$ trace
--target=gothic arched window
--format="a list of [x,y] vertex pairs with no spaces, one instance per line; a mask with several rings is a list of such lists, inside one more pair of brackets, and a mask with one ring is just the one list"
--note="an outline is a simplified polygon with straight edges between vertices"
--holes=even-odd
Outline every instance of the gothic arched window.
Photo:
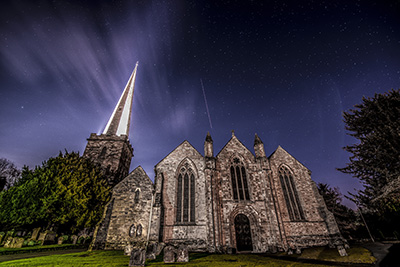
[[301,206],[296,188],[294,182],[293,176],[290,170],[286,166],[281,166],[279,170],[279,176],[283,192],[284,197],[286,202],[290,220],[293,221],[300,221],[305,220],[304,214]]
[[234,158],[230,168],[231,177],[233,194],[233,199],[236,200],[250,200],[249,193],[247,178],[245,168],[243,164],[238,158]]
[[195,223],[195,179],[194,172],[189,163],[185,163],[184,165],[180,167],[178,176],[177,187],[177,200],[176,223]]
[[140,190],[138,189],[136,189],[134,198],[134,202],[135,204],[139,203],[140,197]]
[[136,232],[136,236],[141,236],[142,234],[142,225],[140,224],[138,224]]
[[134,224],[132,224],[129,231],[129,235],[130,237],[134,237],[136,232],[136,228]]

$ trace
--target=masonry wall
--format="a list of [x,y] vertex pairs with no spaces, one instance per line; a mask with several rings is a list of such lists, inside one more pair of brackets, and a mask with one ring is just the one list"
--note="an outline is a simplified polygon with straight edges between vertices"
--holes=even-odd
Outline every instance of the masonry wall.
[[88,139],[87,145],[83,154],[84,157],[89,158],[101,166],[108,180],[108,182],[111,186],[115,186],[119,182],[128,175],[131,161],[133,154],[133,149],[126,135],[116,136],[118,135],[107,135],[103,134],[99,135],[92,133]]
[[124,249],[126,245],[134,243],[140,243],[144,244],[146,242],[149,229],[149,221],[152,204],[153,183],[152,182],[142,168],[139,166],[113,189],[112,197],[113,201],[113,208],[109,224],[105,245],[105,249]]
[[[209,246],[208,241],[208,234],[210,230],[207,223],[209,219],[208,216],[208,210],[206,200],[206,182],[204,170],[205,168],[205,162],[203,156],[186,141],[185,141],[159,163],[156,165],[155,169],[157,174],[156,179],[157,189],[156,194],[160,192],[160,198],[162,202],[163,214],[161,214],[161,207],[154,212],[160,215],[162,223],[159,227],[161,231],[162,241],[168,243],[177,245],[183,243],[187,245],[190,251],[207,251]],[[195,171],[195,223],[177,223],[176,219],[177,197],[177,188],[178,172],[180,167],[186,164]],[[153,222],[155,229],[157,226],[157,218],[153,217]]]
[[[316,191],[316,186],[314,182],[311,178],[311,172],[282,148],[280,146],[270,157],[270,163],[272,175],[272,181],[276,197],[277,205],[279,206],[280,214],[279,218],[282,223],[282,229],[285,240],[284,245],[285,249],[292,249],[303,248],[313,246],[321,246],[329,244],[333,241],[331,236],[334,232],[340,235],[335,221],[329,223],[331,228],[327,227],[327,222],[326,218],[330,213],[327,209],[321,196]],[[287,204],[284,198],[283,192],[279,177],[279,167],[284,165],[291,170],[301,206],[305,217],[305,221],[291,221],[288,213]],[[322,214],[326,215],[324,219]]]
[[[268,189],[268,171],[262,167],[269,165],[265,162],[257,161],[254,156],[234,135],[232,138],[217,156],[216,171],[217,178],[219,185],[221,208],[218,212],[221,217],[221,223],[220,227],[221,231],[220,242],[220,246],[228,248],[237,248],[234,221],[235,217],[239,214],[243,214],[247,216],[250,221],[251,227],[253,251],[258,252],[270,251],[279,246],[279,233],[278,224],[274,210],[272,198]],[[232,191],[233,191],[230,171],[230,167],[234,158],[238,158],[244,165],[246,170],[250,197],[249,201],[238,200],[234,200]]]

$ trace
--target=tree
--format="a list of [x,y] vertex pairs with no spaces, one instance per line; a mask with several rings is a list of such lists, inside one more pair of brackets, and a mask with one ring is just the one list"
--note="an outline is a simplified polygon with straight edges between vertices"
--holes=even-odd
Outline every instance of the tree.
[[343,236],[347,239],[356,237],[357,224],[358,218],[354,211],[347,207],[342,204],[342,195],[337,187],[332,188],[327,184],[322,183],[318,183],[317,186],[319,192],[324,199],[328,210],[332,212],[335,217],[336,221],[341,232]]
[[0,158],[0,191],[10,188],[18,179],[20,177],[21,171],[10,161],[4,158]]
[[340,171],[351,174],[355,177],[361,180],[364,190],[358,192],[355,198],[359,205],[370,207],[373,200],[382,194],[388,184],[399,179],[400,175],[400,94],[399,90],[393,90],[388,93],[382,94],[377,94],[372,98],[367,98],[363,97],[362,104],[355,105],[355,109],[351,109],[343,114],[348,134],[358,139],[359,143],[347,146],[344,149],[352,154],[350,157],[350,161],[345,168],[339,168]]
[[[355,194],[350,194],[358,206],[362,207],[364,212],[371,213],[368,215],[374,223],[374,228],[382,232],[388,230],[387,225],[399,224],[400,218],[399,214],[400,208],[400,101],[400,90],[392,90],[387,93],[381,94],[375,94],[374,97],[362,98],[362,102],[343,114],[345,123],[350,135],[357,139],[358,143],[344,147],[345,150],[351,153],[350,160],[346,167],[337,169],[345,173],[351,174],[360,180],[364,188]],[[396,230],[394,227],[392,230],[399,233],[398,225]]]
[[70,153],[66,152],[64,155],[60,152],[59,156],[43,162],[42,166],[34,168],[34,170],[24,167],[22,173],[21,178],[13,187],[6,191],[0,193],[0,223],[3,228],[32,228],[38,226],[55,226],[64,231],[76,232],[77,230],[94,227],[101,217],[105,205],[109,199],[110,189],[99,167],[86,158],[80,157],[78,153]]

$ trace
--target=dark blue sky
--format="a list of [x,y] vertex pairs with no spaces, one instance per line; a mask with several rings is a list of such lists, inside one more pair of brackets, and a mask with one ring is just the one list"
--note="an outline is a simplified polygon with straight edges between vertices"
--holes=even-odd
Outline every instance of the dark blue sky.
[[[341,147],[357,141],[346,135],[341,113],[361,101],[362,97],[400,88],[400,1],[341,1],[268,1],[136,1],[2,1],[0,23],[0,156],[11,160],[19,166],[27,165],[33,167],[64,149],[83,152],[90,133],[102,131],[137,61],[139,65],[135,90],[130,138],[135,150],[132,167],[142,165],[150,177],[154,177],[153,166],[185,139],[202,153],[205,135],[209,130],[213,138],[215,155],[225,145],[234,129],[238,138],[252,151],[255,132],[263,140],[268,156],[280,145],[312,171],[312,179],[339,187],[343,193],[361,187],[357,180],[334,169],[345,166],[349,156]],[[207,113],[200,80],[202,80],[207,99],[212,128]]]

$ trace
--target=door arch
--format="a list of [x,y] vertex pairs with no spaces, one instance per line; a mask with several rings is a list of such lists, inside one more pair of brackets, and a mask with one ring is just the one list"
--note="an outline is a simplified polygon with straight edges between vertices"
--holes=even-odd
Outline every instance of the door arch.
[[239,214],[235,217],[234,222],[235,226],[236,242],[236,247],[238,251],[253,251],[251,232],[250,222],[247,216],[243,214]]

